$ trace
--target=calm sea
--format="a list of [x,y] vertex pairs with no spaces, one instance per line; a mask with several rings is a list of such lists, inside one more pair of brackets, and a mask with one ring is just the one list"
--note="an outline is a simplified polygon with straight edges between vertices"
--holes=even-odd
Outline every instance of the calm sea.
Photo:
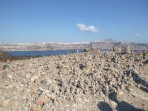
[[61,50],[47,51],[11,51],[7,52],[9,53],[13,56],[44,56],[57,55],[63,55],[71,53],[77,53],[85,51],[82,49],[79,50]]
[[[73,50],[61,50],[47,51],[11,51],[7,52],[9,53],[13,56],[44,56],[59,55],[63,55],[71,53],[75,53],[84,52],[84,50],[82,49],[77,50],[71,49]],[[146,50],[133,50],[131,51],[136,53],[137,52],[143,52]],[[106,49],[100,51],[103,51],[101,52],[106,51],[111,51],[109,50],[104,50]]]

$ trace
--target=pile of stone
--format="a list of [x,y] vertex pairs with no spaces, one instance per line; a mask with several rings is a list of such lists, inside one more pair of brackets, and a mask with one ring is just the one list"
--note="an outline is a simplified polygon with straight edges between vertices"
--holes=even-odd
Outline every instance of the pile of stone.
[[[98,101],[104,101],[109,103],[114,111],[118,104],[114,102],[109,100],[109,94],[116,93],[123,96],[122,94],[126,93],[128,95],[124,95],[124,99],[130,97],[130,95],[135,96],[132,93],[133,90],[139,90],[140,87],[147,89],[148,73],[148,64],[144,63],[148,58],[148,53],[138,53],[133,54],[128,52],[126,48],[127,53],[123,54],[114,52],[102,53],[87,53],[72,54],[60,56],[41,57],[37,58],[32,58],[24,60],[16,60],[9,62],[0,62],[0,110],[3,111],[85,111],[87,110],[97,111],[101,110],[97,107]],[[133,101],[132,101],[135,107],[141,108],[148,111],[148,106],[140,106],[139,104],[148,104],[148,101],[144,95],[140,103],[140,99],[138,103],[134,103],[137,98]],[[143,91],[139,93],[147,96],[148,94]]]

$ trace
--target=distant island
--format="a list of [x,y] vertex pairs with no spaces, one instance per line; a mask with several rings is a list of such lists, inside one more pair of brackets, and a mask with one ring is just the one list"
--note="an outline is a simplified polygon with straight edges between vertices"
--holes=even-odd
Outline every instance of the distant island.
[[86,42],[82,42],[66,43],[51,42],[35,43],[0,43],[0,50],[7,51],[37,51],[54,50],[59,50],[76,49],[82,49],[91,48],[106,49],[111,50],[113,46],[114,47],[118,47],[122,49],[124,46],[128,45],[134,50],[148,50],[148,44],[144,43],[140,43],[124,42],[118,42],[108,39],[109,40],[100,41]]

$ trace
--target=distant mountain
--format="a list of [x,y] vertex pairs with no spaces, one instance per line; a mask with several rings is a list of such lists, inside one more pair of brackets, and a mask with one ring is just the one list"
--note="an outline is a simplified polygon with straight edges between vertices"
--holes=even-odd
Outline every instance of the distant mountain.
[[110,39],[106,39],[103,41],[110,42],[116,42],[116,40]]
[[70,43],[52,43],[54,42],[46,43],[47,42],[39,43],[11,43],[13,44],[5,43],[0,43],[0,50],[7,51],[34,51],[51,50],[57,50],[74,49],[83,49],[90,48],[107,49],[111,49],[116,46],[117,47],[122,48],[126,46],[124,45],[128,45],[131,46],[132,49],[137,50],[148,50],[148,44],[140,43],[121,42],[115,42],[117,41],[110,39],[109,39],[102,41],[86,42],[82,42],[78,43],[80,42]]

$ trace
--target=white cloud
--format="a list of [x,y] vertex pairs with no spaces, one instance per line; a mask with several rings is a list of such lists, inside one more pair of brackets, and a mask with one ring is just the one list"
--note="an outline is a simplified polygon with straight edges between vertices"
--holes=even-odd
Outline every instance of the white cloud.
[[82,31],[93,32],[98,32],[98,29],[94,26],[87,26],[84,24],[77,24],[78,29]]
[[136,33],[135,36],[141,38],[143,38],[143,34],[139,33]]

